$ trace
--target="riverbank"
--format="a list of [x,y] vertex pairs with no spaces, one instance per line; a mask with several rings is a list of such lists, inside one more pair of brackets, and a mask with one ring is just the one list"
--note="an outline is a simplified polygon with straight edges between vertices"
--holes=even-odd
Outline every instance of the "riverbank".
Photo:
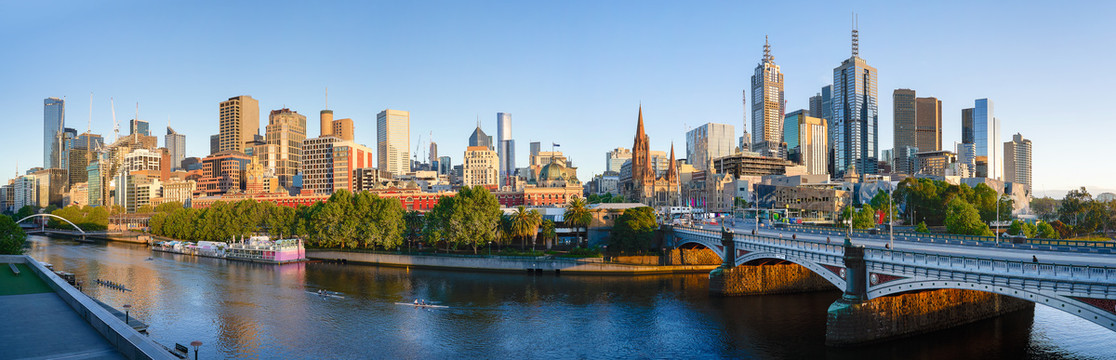
[[340,250],[307,250],[306,257],[311,260],[334,261],[382,266],[464,270],[471,271],[520,272],[586,275],[641,275],[666,274],[709,273],[718,265],[640,265],[606,262],[599,258],[586,258],[580,259],[549,256],[531,257],[498,256],[484,255],[424,255],[341,251]]

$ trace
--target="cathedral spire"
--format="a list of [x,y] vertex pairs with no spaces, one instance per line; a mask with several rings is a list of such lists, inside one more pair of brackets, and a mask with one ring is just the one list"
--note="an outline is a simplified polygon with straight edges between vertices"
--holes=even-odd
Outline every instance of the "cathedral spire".
[[666,177],[668,181],[674,181],[677,177],[677,172],[675,162],[675,158],[674,145],[672,141],[668,167]]
[[645,135],[644,126],[642,115],[642,108],[640,103],[638,119],[637,132],[636,136],[638,137],[642,137]]

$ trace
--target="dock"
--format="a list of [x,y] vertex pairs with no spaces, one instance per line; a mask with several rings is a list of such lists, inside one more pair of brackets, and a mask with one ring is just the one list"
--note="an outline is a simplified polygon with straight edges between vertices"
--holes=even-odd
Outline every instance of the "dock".
[[[124,322],[127,314],[97,299],[90,297],[92,299],[98,304],[114,316]],[[133,316],[127,316],[127,325],[131,327],[140,333],[145,334],[148,327],[148,325],[138,320]]]

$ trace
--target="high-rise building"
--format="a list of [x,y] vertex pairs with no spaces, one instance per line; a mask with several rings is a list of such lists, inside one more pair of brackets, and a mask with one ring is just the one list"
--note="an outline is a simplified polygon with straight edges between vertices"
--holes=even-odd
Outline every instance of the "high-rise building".
[[498,186],[499,168],[499,159],[498,154],[489,147],[485,146],[469,146],[464,153],[463,180],[463,185],[467,187],[482,186],[492,189]]
[[488,135],[481,129],[479,123],[474,132],[470,136],[468,142],[468,146],[482,146],[490,148],[494,148],[492,137]]
[[150,131],[150,126],[148,122],[143,120],[135,119],[131,119],[129,122],[129,134],[136,134],[144,136],[151,136]]
[[195,196],[208,196],[221,195],[231,192],[244,191],[246,183],[245,172],[252,159],[244,153],[232,151],[223,151],[208,156],[202,159],[202,175],[198,180],[196,185]]
[[1032,145],[1031,140],[1022,138],[1022,134],[1018,133],[1013,136],[1012,141],[1004,142],[1004,181],[1023,185],[1027,193],[1031,193],[1032,187]]
[[628,149],[620,147],[606,153],[606,172],[614,172],[618,173],[625,162],[630,161],[632,157],[632,152]]
[[831,143],[833,150],[834,178],[842,178],[847,170],[854,166],[858,174],[877,174],[878,161],[878,115],[877,70],[867,64],[865,60],[859,57],[858,29],[853,28],[852,33],[852,56],[843,61],[841,65],[834,69],[834,79],[831,110],[833,118],[829,122],[832,136]]
[[[438,152],[437,143],[431,140],[429,148],[428,159],[429,163],[433,166],[434,164],[438,162]],[[437,171],[436,166],[431,170]]]
[[350,118],[344,118],[332,121],[333,130],[332,133],[343,141],[354,141],[354,129],[353,120]]
[[293,185],[293,178],[298,172],[301,166],[303,153],[303,142],[307,137],[306,122],[306,116],[300,114],[287,108],[272,110],[269,115],[269,122],[265,129],[265,142],[275,151],[274,158],[275,163],[274,174],[278,177],[279,185],[289,190]]
[[529,143],[530,147],[529,156],[532,157],[537,156],[541,150],[541,142],[531,142]]
[[168,125],[164,143],[170,156],[170,159],[172,170],[180,170],[182,167],[181,162],[185,157],[186,135],[178,133]]
[[386,109],[377,114],[377,166],[381,172],[386,172],[394,176],[402,175],[410,170],[409,133],[409,111]]
[[497,151],[499,158],[499,174],[501,186],[507,185],[507,178],[514,175],[515,169],[515,143],[512,137],[512,115],[509,113],[497,112]]
[[752,141],[751,145],[753,149],[769,150],[777,148],[774,144],[779,144],[782,139],[782,124],[785,104],[784,99],[784,79],[779,66],[774,63],[774,58],[771,54],[771,48],[765,37],[764,53],[761,61],[757,66],[751,80],[752,101],[751,105],[752,119]]
[[255,136],[259,135],[259,101],[247,95],[240,95],[219,103],[220,121],[220,131],[218,152],[230,151],[245,152],[245,143],[254,140]]
[[1000,145],[1000,126],[999,119],[995,117],[993,101],[986,99],[977,99],[973,108],[962,109],[962,139],[964,143],[975,144],[975,176],[996,179],[1002,179],[1003,161],[1003,154]]
[[893,148],[897,150],[906,147],[917,147],[916,132],[916,91],[909,89],[897,89],[893,91],[893,139],[894,143]]
[[343,189],[352,191],[354,184],[354,169],[372,168],[374,158],[372,149],[349,141],[344,141],[335,136],[329,135],[303,140],[301,169],[302,177],[301,191],[316,194],[331,194],[337,190]]
[[439,174],[444,175],[449,175],[452,170],[453,166],[452,162],[451,157],[447,156],[439,156],[438,159],[438,166],[437,170]]
[[714,159],[733,154],[735,149],[734,138],[734,126],[727,124],[706,123],[691,130],[686,133],[686,152],[687,160],[698,170],[709,170],[709,162]]
[[798,110],[787,115],[784,122],[784,135],[783,142],[787,144],[788,154],[788,160],[804,166],[809,174],[827,174],[828,168],[827,164],[828,158],[828,136],[827,121],[821,118],[808,116],[806,110]]
[[918,97],[916,100],[916,122],[915,126],[916,134],[916,146],[922,151],[942,151],[942,102],[938,99],[934,97]]
[[214,154],[218,152],[219,152],[220,134],[210,135],[210,154]]
[[58,98],[51,97],[44,100],[43,145],[43,168],[62,168],[62,142],[61,138],[63,130],[65,107],[65,101]]

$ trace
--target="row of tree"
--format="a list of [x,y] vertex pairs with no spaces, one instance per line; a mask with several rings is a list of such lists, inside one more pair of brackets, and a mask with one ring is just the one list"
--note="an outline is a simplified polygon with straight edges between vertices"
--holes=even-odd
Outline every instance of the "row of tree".
[[1031,203],[1031,209],[1039,218],[1050,223],[1061,237],[1087,236],[1097,233],[1107,236],[1111,231],[1116,230],[1116,200],[1110,199],[1103,201],[1092,196],[1085,188],[1081,188],[1069,191],[1061,201],[1046,197],[1034,199]]

